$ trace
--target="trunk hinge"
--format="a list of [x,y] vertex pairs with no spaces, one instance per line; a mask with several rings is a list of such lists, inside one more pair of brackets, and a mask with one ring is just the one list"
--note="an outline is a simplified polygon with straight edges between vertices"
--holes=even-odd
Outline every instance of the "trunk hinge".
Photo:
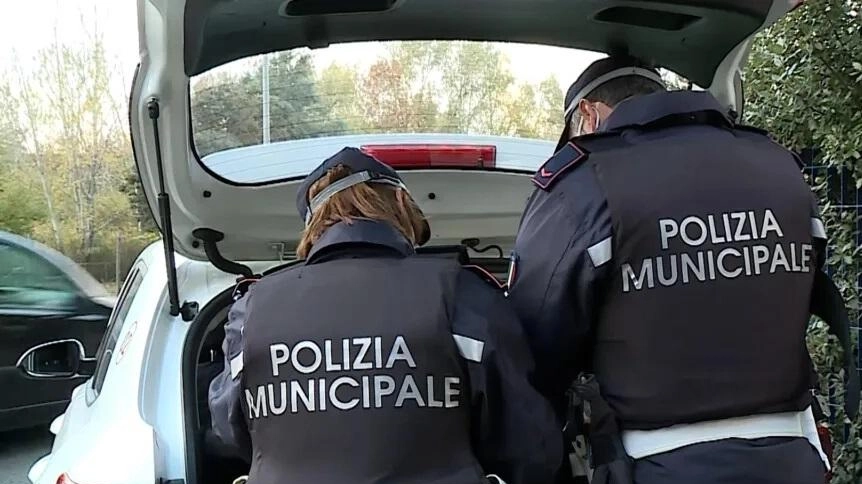
[[166,192],[163,162],[160,140],[159,125],[160,110],[158,99],[150,99],[147,104],[148,113],[152,123],[158,175],[159,191],[157,195],[158,211],[161,224],[165,257],[170,308],[169,312],[171,316],[182,315],[184,321],[192,321],[197,314],[198,303],[194,302],[184,302],[181,307],[179,302],[178,285],[175,262],[173,237],[169,196]]
[[224,239],[224,234],[213,229],[205,228],[199,228],[192,232],[193,236],[202,241],[205,253],[208,259],[215,267],[224,272],[241,276],[242,279],[254,278],[255,275],[250,267],[229,260],[223,257],[218,248],[217,244]]

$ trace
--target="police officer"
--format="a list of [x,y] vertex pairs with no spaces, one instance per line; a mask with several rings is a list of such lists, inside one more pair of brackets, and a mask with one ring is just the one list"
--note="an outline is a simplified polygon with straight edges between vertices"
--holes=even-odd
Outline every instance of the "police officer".
[[[610,482],[663,483],[822,483],[827,463],[816,435],[809,382],[811,367],[804,341],[814,278],[823,261],[824,230],[811,192],[792,153],[773,142],[764,132],[735,125],[724,108],[708,92],[667,92],[658,72],[632,58],[610,57],[590,65],[566,95],[566,127],[556,153],[533,176],[536,189],[522,218],[510,271],[509,295],[524,324],[537,360],[537,383],[563,412],[565,392],[575,380],[574,393],[589,400],[590,387],[601,400],[593,402],[589,431],[594,434],[593,463]],[[602,469],[608,462],[627,464],[623,469]]]
[[462,484],[496,482],[485,476],[493,473],[509,484],[546,484],[563,458],[560,431],[550,406],[527,380],[533,363],[518,320],[501,291],[451,258],[415,255],[414,246],[424,244],[431,236],[428,224],[395,171],[358,149],[346,148],[324,162],[300,186],[296,205],[308,224],[298,248],[299,263],[260,279],[230,309],[224,346],[226,369],[211,385],[210,397],[214,434],[251,458],[250,483],[309,483],[322,484],[409,483]]

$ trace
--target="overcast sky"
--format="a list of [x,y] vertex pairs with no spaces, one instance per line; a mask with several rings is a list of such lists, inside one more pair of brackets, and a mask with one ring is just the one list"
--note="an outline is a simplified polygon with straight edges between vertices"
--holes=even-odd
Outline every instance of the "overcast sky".
[[[32,67],[34,54],[52,42],[55,32],[63,44],[80,44],[95,27],[101,32],[109,53],[126,81],[130,79],[137,61],[136,0],[5,0],[3,14],[0,18],[0,69],[8,67],[11,62],[19,62]],[[537,83],[551,74],[555,74],[563,88],[567,87],[589,63],[601,56],[597,54],[557,48],[522,45],[506,45],[502,48],[511,60],[511,66],[516,78]],[[369,53],[359,44],[332,47],[325,52],[314,52],[319,69],[332,61],[354,63]]]

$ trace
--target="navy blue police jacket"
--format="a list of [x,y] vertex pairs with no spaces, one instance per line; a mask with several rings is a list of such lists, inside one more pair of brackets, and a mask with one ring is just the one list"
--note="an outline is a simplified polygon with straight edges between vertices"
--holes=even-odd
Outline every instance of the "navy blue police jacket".
[[[814,197],[801,174],[797,159],[758,130],[736,126],[726,117],[724,108],[708,92],[660,92],[623,101],[593,135],[573,139],[534,174],[535,189],[522,216],[510,267],[508,295],[524,325],[537,365],[536,385],[562,410],[565,390],[581,371],[595,371],[615,411],[621,412],[622,428],[659,428],[667,425],[763,412],[804,409],[810,369],[803,336],[808,317],[807,303],[815,267],[822,266],[825,235]],[[743,247],[742,240],[762,237],[763,248]],[[718,122],[678,122],[697,113]],[[681,220],[685,222],[687,244],[677,240]],[[658,129],[641,129],[664,120],[677,120]],[[778,257],[769,256],[779,244],[786,244]],[[688,362],[698,362],[703,366],[687,369]],[[724,304],[713,295],[727,295]],[[653,236],[662,228],[665,239]],[[768,261],[754,267],[758,257]],[[738,229],[729,235],[724,226]],[[757,343],[769,350],[757,352]],[[670,262],[676,264],[668,277]],[[679,398],[669,394],[679,389]]]
[[[444,341],[432,348],[413,349],[416,360],[441,357],[445,364],[463,368],[462,380],[468,380],[460,392],[466,407],[465,431],[447,421],[450,428],[430,429],[448,435],[449,443],[439,448],[465,448],[471,462],[479,462],[474,471],[498,474],[512,484],[550,482],[562,459],[560,430],[551,407],[528,381],[534,365],[520,323],[501,290],[484,281],[477,273],[456,266],[457,278],[453,303],[440,314],[448,314],[449,328],[443,339],[457,342],[461,357],[446,355]],[[225,370],[210,385],[209,398],[214,434],[238,455],[251,459],[253,475],[258,461],[267,459],[255,454],[268,451],[254,439],[256,424],[260,435],[268,435],[259,426],[283,424],[256,418],[249,423],[248,386],[253,378],[240,375],[252,371],[249,355],[249,338],[254,340],[266,325],[291,324],[290,318],[271,322],[249,319],[249,301],[264,293],[266,284],[283,284],[272,294],[284,294],[292,290],[280,275],[305,270],[305,284],[316,284],[308,267],[317,266],[345,267],[344,282],[358,276],[349,274],[351,266],[368,272],[368,265],[353,266],[360,259],[398,260],[418,257],[410,243],[389,224],[367,220],[354,220],[351,224],[339,223],[326,230],[305,261],[259,280],[230,308],[224,344]],[[430,465],[410,462],[426,460],[433,462],[433,451],[419,447],[429,441],[438,442],[437,435],[421,435],[420,423],[404,415],[419,415],[418,419],[433,422],[451,406],[418,414],[374,412],[374,389],[371,399],[340,415],[333,414],[334,407],[345,408],[344,403],[330,402],[327,413],[310,414],[285,412],[289,425],[273,434],[285,438],[285,444],[272,444],[287,454],[291,452],[290,433],[317,437],[323,433],[331,433],[326,442],[347,447],[328,457],[329,449],[314,449],[316,441],[297,449],[317,454],[295,456],[307,462],[340,461],[292,478],[331,482],[376,482],[380,478],[404,479],[412,465],[425,474],[409,476],[441,482],[474,482],[462,471],[454,481],[446,469],[426,469]],[[390,448],[364,457],[364,461],[381,459],[376,470],[367,462],[355,463],[354,476],[336,475],[352,472],[351,458],[361,458],[363,451]],[[408,294],[389,294],[390,299],[379,304],[392,304],[392,311],[403,310],[398,300],[422,301]],[[268,456],[284,463],[283,472],[294,472],[291,468],[307,466],[306,462],[292,462],[291,455]],[[411,421],[418,425],[405,442],[374,442],[389,434],[411,433]],[[346,324],[361,333],[366,316],[353,313]],[[362,392],[343,384],[340,395],[356,395],[353,405],[362,399]],[[332,427],[314,424],[313,418],[338,418],[340,423]],[[438,370],[419,367],[421,386]],[[344,301],[338,294],[326,294],[332,306]],[[371,435],[363,429],[368,425],[354,419],[371,418]],[[270,476],[258,482],[276,482],[285,476]],[[314,333],[314,325],[302,323],[307,334]],[[408,428],[391,431],[385,427],[391,424]],[[244,329],[251,321],[257,325],[253,332]],[[397,456],[404,462],[386,462]],[[375,292],[366,287],[370,299]],[[418,447],[411,450],[410,440]],[[422,308],[410,307],[414,313]]]

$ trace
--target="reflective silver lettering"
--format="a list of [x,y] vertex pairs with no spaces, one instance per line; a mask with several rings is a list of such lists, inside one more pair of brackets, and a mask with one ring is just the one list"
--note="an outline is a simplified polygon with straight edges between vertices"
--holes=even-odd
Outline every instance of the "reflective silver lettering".
[[783,266],[786,272],[790,272],[790,267],[787,258],[781,245],[780,244],[776,244],[774,249],[773,258],[770,270],[770,273],[774,274],[776,270],[779,265]]
[[725,213],[722,216],[724,224],[725,232],[724,232],[726,240],[729,242],[733,240],[733,235],[731,229],[729,214]]
[[283,382],[279,382],[279,391],[278,404],[276,404],[275,385],[271,383],[267,385],[268,396],[271,414],[275,416],[283,414],[285,412],[287,405],[287,383],[282,381]]
[[404,379],[400,390],[394,405],[397,409],[404,405],[404,401],[408,399],[413,399],[418,407],[424,407],[425,403],[412,376],[408,374]]
[[256,395],[253,395],[249,389],[245,389],[246,400],[249,411],[249,420],[253,419],[262,417],[267,417],[268,411],[266,401],[265,386],[258,386],[256,390]]
[[697,280],[702,281],[706,281],[706,273],[704,261],[704,256],[703,252],[697,252],[697,265],[689,254],[681,254],[682,274],[682,279],[684,283],[689,283],[689,273],[690,271],[694,273]]
[[276,377],[279,376],[279,366],[289,361],[289,349],[287,345],[279,343],[270,345],[272,375]]
[[353,370],[367,370],[373,368],[373,364],[370,362],[364,362],[363,360],[371,346],[372,340],[369,336],[362,338],[353,338],[353,345],[360,345],[360,349],[353,364]]
[[[301,373],[306,374],[312,373],[318,369],[322,362],[322,356],[321,351],[317,344],[311,341],[301,341],[294,346],[293,353],[293,366],[295,370]],[[301,362],[300,353],[303,350],[307,350],[311,352],[313,356],[313,362],[309,365],[305,365]]]
[[671,219],[660,219],[659,223],[662,245],[662,249],[669,249],[668,241],[679,234],[679,228],[675,220]]
[[748,214],[749,219],[751,228],[751,235],[752,239],[758,239],[758,232],[756,228],[755,213],[754,211],[749,211]]
[[725,277],[730,278],[734,278],[738,276],[742,271],[742,266],[733,271],[729,271],[724,264],[724,258],[728,255],[733,255],[737,257],[741,257],[741,253],[737,249],[733,248],[727,248],[718,253],[717,264],[719,272]]
[[773,212],[769,208],[765,212],[763,225],[761,233],[761,238],[766,238],[771,231],[776,233],[779,238],[784,236],[782,229],[781,229]]
[[378,336],[374,338],[375,360],[375,368],[383,368],[382,351],[382,337]]
[[640,274],[637,278],[630,264],[626,263],[622,265],[623,291],[627,293],[631,290],[629,285],[633,283],[635,290],[641,290],[643,285],[644,280],[646,280],[648,288],[654,288],[654,280],[652,263],[652,259],[645,259],[642,263]]
[[324,341],[324,352],[326,356],[326,372],[336,371],[340,371],[342,368],[340,364],[337,364],[332,361],[333,352],[332,351],[332,341],[328,339]]
[[[711,235],[711,242],[714,244],[718,244],[726,242],[728,240],[724,237],[719,237],[715,223],[715,219],[713,215],[708,215],[708,222]],[[727,235],[725,231],[725,236]]]
[[362,396],[363,408],[367,409],[371,407],[370,400],[370,380],[368,375],[361,377],[362,383]]
[[375,408],[381,408],[382,404],[382,397],[391,395],[394,391],[395,385],[395,381],[391,376],[383,375],[374,375],[374,385]]
[[401,360],[405,361],[410,368],[417,368],[414,360],[403,336],[397,336],[394,343],[387,362],[386,367],[388,369],[392,368],[395,362]]
[[801,259],[801,263],[803,268],[802,272],[808,273],[811,269],[811,264],[812,244],[802,244]]
[[715,264],[714,254],[712,250],[708,250],[707,253],[707,262],[708,266],[709,280],[716,281]]
[[749,247],[745,245],[742,249],[745,270],[745,274],[749,276],[752,274],[751,262],[750,257]]
[[730,214],[730,215],[737,225],[736,226],[735,234],[732,241],[744,241],[751,240],[751,234],[743,234],[743,230],[745,226],[746,216],[746,212],[734,212]]
[[765,262],[769,261],[770,256],[770,252],[768,247],[763,245],[757,245],[752,248],[753,260],[754,272],[757,276],[761,274],[761,267]]
[[345,370],[351,370],[350,366],[350,362],[349,347],[350,343],[349,339],[342,339],[342,362]]
[[[803,272],[802,268],[799,264],[799,260],[797,258],[796,247],[796,243],[790,243],[790,260],[793,273],[794,272]],[[801,259],[801,254],[799,254],[799,255]]]
[[656,263],[657,267],[656,270],[658,277],[659,284],[666,286],[671,286],[677,282],[677,258],[676,254],[672,254],[669,256],[670,262],[671,275],[665,279],[664,272],[664,263],[665,257],[656,257]]
[[322,397],[326,395],[326,379],[321,377],[318,381],[318,391],[317,395],[321,398],[318,399],[318,411],[326,411],[326,398]]
[[427,378],[427,383],[428,393],[427,402],[427,406],[433,408],[443,408],[443,401],[439,400],[435,400],[434,393],[434,377],[429,375]]
[[[682,221],[680,228],[680,235],[683,241],[690,246],[701,246],[706,240],[708,235],[706,225],[700,218],[693,216],[689,216]],[[696,238],[690,237],[688,228],[693,224],[699,228],[699,234]]]
[[460,395],[460,387],[459,389],[460,379],[457,377],[444,377],[444,392],[445,408],[453,408],[458,407],[460,402],[457,397]]
[[314,380],[308,380],[308,389],[306,393],[305,390],[300,381],[292,380],[290,383],[290,387],[291,413],[298,413],[298,403],[300,399],[308,412],[315,412],[315,391]]
[[349,410],[355,407],[359,402],[359,398],[353,398],[346,402],[339,399],[337,393],[339,387],[345,384],[355,388],[359,387],[359,383],[354,379],[350,377],[343,376],[336,379],[331,385],[329,389],[329,398],[331,401],[333,406],[341,410]]

